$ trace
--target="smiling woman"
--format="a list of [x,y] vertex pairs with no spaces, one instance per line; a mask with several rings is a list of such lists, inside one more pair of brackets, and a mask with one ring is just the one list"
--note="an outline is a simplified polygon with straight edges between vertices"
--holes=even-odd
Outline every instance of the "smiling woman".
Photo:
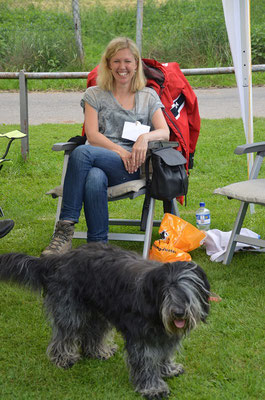
[[[139,50],[134,42],[128,38],[121,37],[112,40],[106,48],[101,58],[101,61],[99,67],[99,72],[97,82],[100,87],[105,90],[109,90],[113,91],[115,83],[115,77],[112,72],[112,67],[114,70],[118,69],[116,64],[124,63],[123,67],[127,66],[127,72],[129,68],[128,64],[133,64],[133,75],[131,75],[130,84],[130,91],[134,92],[142,89],[145,87],[146,81],[143,71],[141,62],[139,62],[140,58]],[[127,73],[125,68],[122,72],[119,64],[118,65],[120,72]]]
[[[124,37],[119,37],[112,40],[108,45],[102,56],[98,71],[97,86],[92,86],[87,89],[81,102],[85,115],[85,132],[89,144],[79,146],[71,153],[64,183],[62,211],[52,241],[42,254],[63,253],[69,250],[74,232],[74,224],[78,222],[83,202],[87,226],[87,240],[107,242],[108,238],[108,206],[107,187],[116,185],[139,178],[140,172],[139,168],[144,163],[149,141],[154,140],[169,140],[169,129],[162,112],[163,105],[154,89],[144,87],[146,82],[143,71],[139,51],[136,45],[131,39]],[[136,122],[141,123],[144,130],[135,141],[125,138],[126,130],[128,123],[136,127]]]
[[[117,50],[113,56],[106,54],[103,58],[105,57],[108,75],[106,75],[106,86],[109,86],[109,89],[112,90],[114,96],[119,103],[124,109],[131,110],[133,109],[135,101],[135,92],[134,90],[136,85],[138,89],[142,89],[145,85],[145,79],[141,79],[143,74],[141,70],[139,69],[138,77],[136,76],[138,68],[139,60],[137,56],[133,53],[137,53],[128,47],[120,50]],[[117,47],[122,44],[117,42]],[[104,76],[104,72],[102,70],[102,76]],[[102,86],[105,87],[104,83]],[[129,41],[128,44],[129,47]]]
[[125,47],[125,49],[120,50],[110,59],[109,64],[109,68],[113,76],[116,88],[118,86],[124,87],[130,85],[133,78],[137,70],[137,65],[138,63],[129,49]]

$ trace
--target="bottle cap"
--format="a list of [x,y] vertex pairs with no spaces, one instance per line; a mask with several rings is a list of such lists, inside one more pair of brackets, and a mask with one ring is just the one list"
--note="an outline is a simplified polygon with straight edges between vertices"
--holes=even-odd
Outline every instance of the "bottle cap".
[[200,207],[205,207],[205,202],[200,202]]

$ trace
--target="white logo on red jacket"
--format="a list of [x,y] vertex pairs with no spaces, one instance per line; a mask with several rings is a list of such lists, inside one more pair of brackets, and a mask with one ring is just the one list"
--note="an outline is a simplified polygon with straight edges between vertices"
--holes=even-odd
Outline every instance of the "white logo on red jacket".
[[177,120],[180,116],[180,113],[183,108],[185,105],[185,97],[183,93],[181,93],[173,102],[173,104],[170,110]]

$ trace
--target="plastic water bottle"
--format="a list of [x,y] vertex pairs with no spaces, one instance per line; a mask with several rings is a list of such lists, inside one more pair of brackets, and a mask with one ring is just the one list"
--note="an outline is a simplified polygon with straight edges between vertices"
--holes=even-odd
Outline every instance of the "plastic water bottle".
[[210,229],[211,218],[210,217],[210,211],[206,208],[205,207],[205,202],[200,202],[200,207],[196,212],[196,225],[199,230],[204,230],[206,231]]

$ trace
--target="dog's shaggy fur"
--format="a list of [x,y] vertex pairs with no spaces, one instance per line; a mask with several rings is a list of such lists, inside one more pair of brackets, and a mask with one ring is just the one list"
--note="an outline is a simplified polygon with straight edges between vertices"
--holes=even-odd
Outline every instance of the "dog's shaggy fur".
[[44,304],[52,325],[53,335],[47,350],[50,360],[59,367],[68,368],[75,364],[81,356],[107,359],[115,353],[116,347],[112,340],[111,331],[114,326],[123,335],[131,378],[137,392],[150,399],[159,399],[169,394],[169,389],[163,378],[175,376],[183,373],[183,367],[173,362],[174,353],[182,338],[201,321],[205,321],[209,311],[208,299],[210,288],[206,275],[199,266],[191,262],[176,262],[163,264],[145,259],[135,253],[101,243],[90,243],[63,255],[56,255],[39,258],[16,253],[0,255],[0,280],[14,281],[44,292]]

